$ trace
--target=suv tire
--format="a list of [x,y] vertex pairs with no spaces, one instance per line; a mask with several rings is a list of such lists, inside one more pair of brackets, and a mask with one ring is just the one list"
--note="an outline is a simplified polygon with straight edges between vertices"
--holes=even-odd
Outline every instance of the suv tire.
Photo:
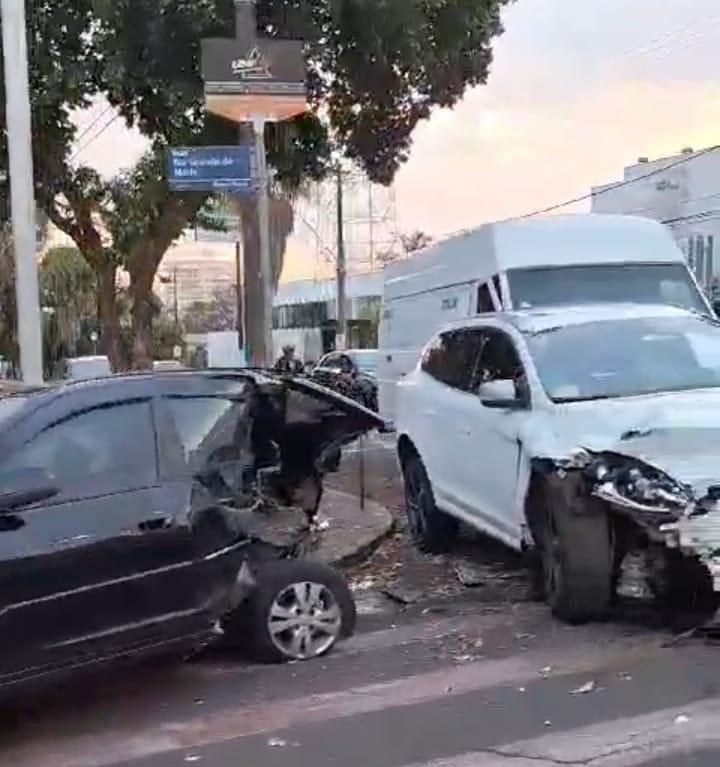
[[575,513],[571,509],[545,502],[540,523],[542,576],[545,599],[556,617],[571,624],[577,624],[606,619],[611,604],[613,593],[613,554],[609,522],[606,512]]
[[432,489],[424,464],[418,455],[413,452],[406,456],[402,462],[405,493],[405,507],[412,541],[419,550],[426,553],[436,553],[444,550],[455,538],[458,528],[457,520],[437,508]]

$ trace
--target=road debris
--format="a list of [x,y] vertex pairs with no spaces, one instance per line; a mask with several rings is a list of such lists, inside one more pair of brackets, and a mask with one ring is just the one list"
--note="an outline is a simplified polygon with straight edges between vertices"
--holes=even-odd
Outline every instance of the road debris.
[[464,586],[470,588],[478,587],[486,583],[488,576],[487,569],[482,566],[472,562],[463,560],[455,562],[454,571],[459,582]]
[[382,590],[381,593],[398,603],[402,605],[410,605],[419,602],[424,596],[422,591],[401,585],[396,585]]
[[579,695],[588,694],[593,692],[597,689],[595,681],[591,680],[570,692],[571,695]]

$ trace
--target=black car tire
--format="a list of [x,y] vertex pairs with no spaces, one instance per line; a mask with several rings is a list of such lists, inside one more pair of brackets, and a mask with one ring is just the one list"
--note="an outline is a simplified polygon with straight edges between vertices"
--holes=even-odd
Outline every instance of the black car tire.
[[613,555],[611,533],[607,514],[601,511],[578,513],[559,504],[544,503],[540,523],[540,538],[543,587],[546,601],[557,618],[574,625],[603,620],[607,617],[613,596]]
[[[303,660],[324,655],[331,651],[338,640],[353,635],[356,623],[356,610],[354,598],[345,578],[340,572],[324,564],[307,560],[282,560],[261,565],[255,574],[258,585],[249,600],[224,619],[222,626],[229,644],[240,649],[252,659],[264,663],[279,663],[294,660]],[[326,644],[317,645],[322,649],[304,658],[283,650],[286,643],[273,637],[271,629],[273,608],[296,584],[300,586],[311,584],[326,595],[330,595],[339,615],[339,621],[336,635]]]
[[458,529],[458,521],[454,518],[438,509],[428,475],[422,460],[416,453],[412,452],[405,457],[402,464],[405,492],[405,505],[409,528],[413,543],[421,551],[427,553],[437,553],[446,549],[456,537]]

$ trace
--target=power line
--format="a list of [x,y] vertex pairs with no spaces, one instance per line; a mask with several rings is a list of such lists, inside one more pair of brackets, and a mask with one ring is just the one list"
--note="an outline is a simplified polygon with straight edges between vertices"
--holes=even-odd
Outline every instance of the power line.
[[696,221],[699,222],[713,219],[720,213],[720,209],[714,209],[700,212],[693,214],[689,214],[685,216],[668,219],[662,221],[663,224],[673,224],[692,221]]
[[667,39],[675,37],[686,31],[691,30],[714,17],[711,16],[700,19],[654,38],[640,45],[625,51],[622,54],[623,57],[631,56]]
[[578,203],[609,193],[618,189],[630,186],[652,177],[659,175],[719,149],[720,145],[715,145],[687,156],[677,161],[632,179],[626,180],[587,194],[525,214],[509,218],[508,221],[521,220],[547,214]]
[[112,108],[111,104],[107,104],[105,107],[80,134],[77,138],[75,143],[79,145],[84,137],[89,133]]
[[119,112],[111,117],[111,119],[89,140],[81,147],[77,149],[70,158],[70,161],[74,160],[77,156],[83,152],[92,144],[120,117]]
[[623,52],[622,57],[631,59],[644,57],[650,54],[667,48],[671,48],[679,43],[687,41],[704,33],[707,29],[696,29],[701,25],[707,23],[711,26],[715,26],[714,22],[720,21],[720,17],[714,16],[708,16],[664,34],[630,50]]

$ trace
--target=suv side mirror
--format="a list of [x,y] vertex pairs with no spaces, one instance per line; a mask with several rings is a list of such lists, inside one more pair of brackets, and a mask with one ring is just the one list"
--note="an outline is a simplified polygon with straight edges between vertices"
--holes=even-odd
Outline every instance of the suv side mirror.
[[0,514],[9,512],[50,498],[58,494],[59,490],[46,470],[41,468],[29,468],[10,472],[4,475],[0,471]]
[[518,410],[526,408],[523,400],[517,398],[516,391],[515,382],[509,379],[491,381],[480,385],[478,389],[478,395],[482,402],[483,406],[495,409]]

